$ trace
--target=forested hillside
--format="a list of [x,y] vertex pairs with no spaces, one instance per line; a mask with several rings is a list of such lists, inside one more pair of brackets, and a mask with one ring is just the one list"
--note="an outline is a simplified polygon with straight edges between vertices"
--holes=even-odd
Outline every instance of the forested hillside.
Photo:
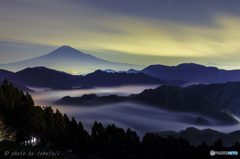
[[90,135],[83,127],[83,125],[80,121],[79,123],[73,118],[70,120],[66,114],[62,115],[58,110],[54,111],[51,106],[43,107],[34,105],[34,102],[30,94],[26,93],[26,94],[16,88],[5,79],[0,88],[0,115],[4,118],[2,119],[8,128],[11,128],[12,132],[16,132],[16,142],[20,144],[25,141],[30,139],[31,135],[41,139],[41,146],[49,145],[49,148],[57,150],[66,151],[71,149],[73,154],[79,155],[81,154],[97,156],[108,159],[121,159],[134,158],[138,159],[155,158],[181,158],[186,157],[203,158],[204,156],[209,157],[210,150],[223,150],[228,151],[239,150],[240,146],[239,141],[233,146],[229,148],[224,148],[221,139],[219,139],[211,146],[209,146],[204,143],[197,147],[191,146],[187,140],[182,138],[177,139],[170,136],[166,138],[152,133],[146,133],[141,142],[137,133],[129,128],[126,131],[121,128],[117,128],[114,124],[105,127],[96,121],[94,123]]

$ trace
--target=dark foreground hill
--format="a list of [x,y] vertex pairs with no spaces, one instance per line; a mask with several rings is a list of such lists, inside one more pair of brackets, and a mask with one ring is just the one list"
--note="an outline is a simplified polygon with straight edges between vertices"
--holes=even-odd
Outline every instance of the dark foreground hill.
[[214,142],[220,138],[223,142],[223,145],[226,147],[230,147],[234,145],[236,141],[240,141],[240,131],[235,131],[228,134],[216,131],[217,130],[209,129],[210,128],[206,129],[200,130],[196,128],[192,127],[188,127],[190,128],[186,128],[186,130],[183,130],[179,132],[170,131],[166,132],[166,131],[161,132],[157,132],[155,133],[163,137],[167,137],[170,135],[174,137],[174,138],[178,138],[182,137],[190,142],[191,145],[196,146],[200,145],[204,142],[209,146],[214,144]]
[[[137,102],[156,106],[168,110],[183,112],[195,112],[202,113],[207,116],[218,119],[227,124],[239,123],[237,116],[240,116],[240,82],[227,82],[229,83],[221,84],[199,85],[190,86],[183,88],[175,86],[171,86],[163,85],[155,89],[149,89],[145,90],[139,94],[133,95],[126,97],[120,97],[115,95],[99,97],[93,94],[91,95],[85,95],[81,97],[64,97],[55,103],[57,104],[70,105],[97,105],[113,103],[120,102]],[[199,122],[205,122],[199,119]]]

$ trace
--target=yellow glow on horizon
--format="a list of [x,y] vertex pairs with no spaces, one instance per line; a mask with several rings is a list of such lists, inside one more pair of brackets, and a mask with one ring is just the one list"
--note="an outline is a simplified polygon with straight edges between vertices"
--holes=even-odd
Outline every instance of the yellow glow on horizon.
[[72,75],[78,75],[78,72],[74,71],[73,70]]
[[[69,45],[80,50],[97,50],[103,52],[106,50],[116,52],[123,52],[131,54],[176,57],[212,57],[217,56],[222,58],[239,53],[240,47],[239,43],[240,35],[239,29],[240,23],[240,18],[229,15],[220,14],[213,16],[214,26],[188,25],[164,20],[135,17],[126,16],[108,12],[94,8],[80,7],[76,12],[77,14],[61,12],[58,12],[59,16],[53,20],[51,9],[40,15],[36,12],[34,16],[27,12],[21,13],[16,18],[14,13],[9,15],[12,20],[6,21],[1,21],[0,39],[7,42],[16,42],[54,46],[58,47],[62,45]],[[23,22],[16,24],[16,19]],[[18,8],[10,8],[13,10]],[[64,20],[61,16],[65,17]]]

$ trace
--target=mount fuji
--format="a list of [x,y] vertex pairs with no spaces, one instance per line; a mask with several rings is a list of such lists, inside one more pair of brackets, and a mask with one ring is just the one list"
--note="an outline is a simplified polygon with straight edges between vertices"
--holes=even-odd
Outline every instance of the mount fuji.
[[99,69],[108,69],[110,68],[116,70],[127,70],[131,68],[136,69],[142,69],[146,66],[142,65],[139,65],[123,63],[118,63],[105,60],[95,57],[89,54],[86,54],[69,46],[64,45],[57,49],[52,52],[42,56],[22,61],[12,63],[4,64],[0,64],[0,68],[9,70],[14,71],[18,71],[28,67],[44,66],[50,68],[63,71],[71,74],[75,73],[76,74],[87,73],[92,72]]

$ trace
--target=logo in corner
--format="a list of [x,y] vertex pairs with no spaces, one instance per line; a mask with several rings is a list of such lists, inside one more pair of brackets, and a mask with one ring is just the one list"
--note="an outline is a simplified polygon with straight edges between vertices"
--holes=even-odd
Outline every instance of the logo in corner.
[[213,150],[211,150],[210,153],[211,156],[214,156],[215,155],[215,151]]

